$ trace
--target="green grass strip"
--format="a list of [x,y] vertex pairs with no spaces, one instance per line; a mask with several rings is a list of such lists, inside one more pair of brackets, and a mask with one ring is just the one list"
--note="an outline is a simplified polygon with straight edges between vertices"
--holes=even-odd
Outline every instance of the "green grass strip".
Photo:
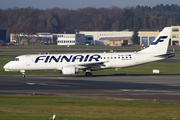
[[0,95],[0,120],[45,120],[51,117],[55,114],[57,116],[57,120],[63,120],[61,119],[72,120],[131,120],[169,120],[173,118],[176,118],[180,116],[180,104],[176,103],[149,102],[147,101],[132,101],[114,100],[98,99],[76,98],[55,97],[37,96],[18,96]]

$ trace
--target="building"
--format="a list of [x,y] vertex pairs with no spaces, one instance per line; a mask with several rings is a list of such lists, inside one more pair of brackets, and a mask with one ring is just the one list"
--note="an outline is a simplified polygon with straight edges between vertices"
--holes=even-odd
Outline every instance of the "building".
[[142,42],[145,46],[150,45],[151,45],[151,44],[159,34],[161,32],[157,31],[141,31],[139,32],[140,40],[140,44],[142,44]]
[[7,41],[8,36],[7,31],[9,30],[6,28],[0,28],[0,41],[3,42]]
[[[33,35],[19,34],[11,34],[10,36],[10,40],[14,42],[16,43],[14,44],[21,45],[45,45],[43,44],[47,45],[51,44],[64,45],[85,45],[86,43],[86,38],[84,34],[58,34],[42,33],[38,33]],[[87,38],[89,38],[88,36]]]
[[57,45],[85,45],[86,43],[86,38],[84,34],[53,34],[57,36]]
[[38,33],[36,34],[31,35],[25,34],[10,34],[10,41],[12,41],[16,43],[14,44],[23,45],[33,45],[31,44],[36,45],[43,45],[47,43],[48,44],[52,44],[53,42],[53,35],[49,33]]
[[[91,36],[95,42],[93,43],[96,45],[105,45],[116,46],[120,46],[124,44],[125,45],[129,45],[133,44],[131,39],[133,34],[133,31],[129,31],[128,30],[124,31],[80,31],[81,34],[85,34],[85,36]],[[138,34],[140,35],[138,35],[140,39],[140,44],[143,43],[145,45],[151,45],[151,44],[159,34],[161,32],[159,31],[139,31]],[[180,26],[171,26],[172,28],[171,36],[170,45],[180,45]]]
[[81,31],[78,33],[82,34],[85,34],[85,36],[91,36],[91,39],[92,37],[94,41],[94,45],[106,45],[117,46],[115,45],[121,46],[122,40],[124,41],[128,41],[129,42],[124,42],[128,45],[132,44],[131,38],[133,34],[133,31],[129,31],[128,30],[124,31]]
[[[46,43],[49,44],[54,43],[58,45],[107,45],[114,46],[131,45],[133,44],[132,39],[131,41],[134,32],[132,31],[126,30],[124,31],[81,31],[77,34],[54,34],[42,33],[38,33],[34,35],[30,35],[18,34],[20,35],[11,34],[11,41],[17,41],[21,44],[19,45],[39,44],[43,43],[42,44]],[[151,44],[159,34],[161,32],[159,31],[140,31],[139,30],[138,35],[140,39],[140,44],[142,43],[147,46],[147,45],[151,45]],[[172,28],[170,45],[180,45],[180,26],[171,26]]]
[[171,45],[180,45],[180,26],[170,26],[172,27],[171,38]]

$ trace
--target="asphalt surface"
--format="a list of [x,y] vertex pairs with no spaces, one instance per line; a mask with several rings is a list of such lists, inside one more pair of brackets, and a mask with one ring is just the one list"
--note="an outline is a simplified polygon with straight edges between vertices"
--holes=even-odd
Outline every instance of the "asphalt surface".
[[63,76],[59,75],[55,76],[26,76],[25,78],[21,78],[21,76],[12,76],[0,75],[0,94],[21,95],[35,95],[58,96],[68,97],[87,98],[92,98],[111,99],[134,100],[160,101],[167,102],[180,102],[180,75],[156,75],[105,75],[89,77],[82,76],[78,75],[70,76]]

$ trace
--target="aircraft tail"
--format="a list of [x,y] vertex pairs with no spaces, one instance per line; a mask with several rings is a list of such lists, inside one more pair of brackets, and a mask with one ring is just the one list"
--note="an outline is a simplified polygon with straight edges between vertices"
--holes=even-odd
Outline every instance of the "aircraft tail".
[[170,36],[171,32],[171,27],[165,27],[156,38],[151,44],[149,47],[138,52],[141,53],[141,52],[146,53],[146,52],[148,53],[152,53],[157,55],[166,54],[167,52],[168,47],[169,43]]

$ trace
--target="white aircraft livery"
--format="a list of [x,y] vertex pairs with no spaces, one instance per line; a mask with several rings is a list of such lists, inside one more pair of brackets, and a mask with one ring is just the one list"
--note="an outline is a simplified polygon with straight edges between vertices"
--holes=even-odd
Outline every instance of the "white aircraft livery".
[[25,71],[28,70],[60,70],[61,73],[65,75],[71,75],[76,73],[80,71],[86,71],[86,76],[92,76],[92,75],[91,71],[96,70],[98,70],[110,68],[121,68],[139,65],[142,64],[160,60],[174,56],[174,53],[167,53],[167,50],[169,42],[171,30],[171,27],[165,27],[158,36],[149,47],[137,52],[131,52],[103,53],[93,53],[65,54],[45,54],[25,55],[21,55],[16,57],[5,65],[4,66],[5,71],[19,71],[22,73],[22,77],[25,77]]

